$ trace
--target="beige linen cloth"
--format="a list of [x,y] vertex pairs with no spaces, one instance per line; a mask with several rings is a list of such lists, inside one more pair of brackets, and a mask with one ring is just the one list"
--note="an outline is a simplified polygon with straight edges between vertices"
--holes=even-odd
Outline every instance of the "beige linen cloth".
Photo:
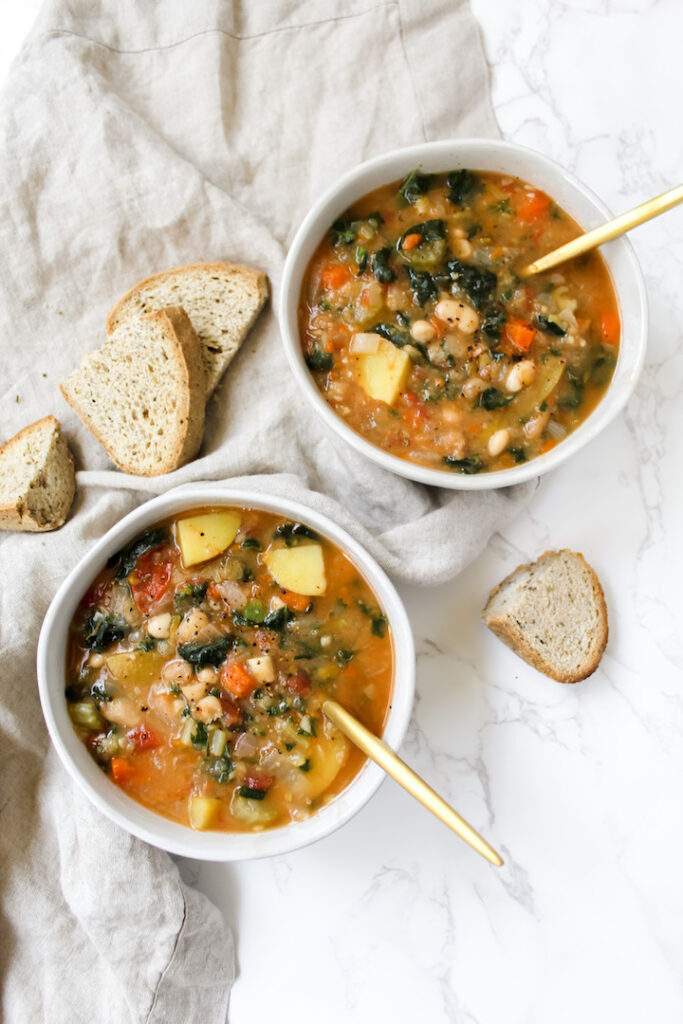
[[456,135],[497,133],[489,105],[486,71],[476,27],[463,0],[243,0],[118,0],[55,0],[45,6],[12,71],[0,105],[0,421],[3,438],[49,412],[59,416],[78,456],[78,493],[69,522],[53,535],[0,535],[1,606],[0,701],[0,960],[3,1020],[9,1024],[223,1023],[234,972],[233,941],[215,907],[183,884],[170,857],[133,839],[95,812],[71,782],[52,751],[39,707],[34,666],[37,635],[48,603],[65,574],[104,531],[147,496],[186,482],[260,475],[251,485],[306,499],[342,522],[395,574],[413,582],[434,583],[455,575],[528,496],[528,489],[465,495],[434,492],[379,470],[330,434],[300,396],[285,364],[272,305],[265,310],[210,406],[201,458],[171,476],[146,481],[120,474],[62,401],[56,387],[85,351],[102,343],[106,310],[132,283],[153,271],[197,260],[225,258],[267,270],[276,300],[286,246],[312,200],[338,176],[359,161],[397,146]]

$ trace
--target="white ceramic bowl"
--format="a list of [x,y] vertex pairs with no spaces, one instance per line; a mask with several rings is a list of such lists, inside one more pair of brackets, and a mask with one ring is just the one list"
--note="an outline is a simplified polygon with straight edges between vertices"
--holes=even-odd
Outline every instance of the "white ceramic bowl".
[[354,431],[324,400],[305,363],[300,343],[297,314],[302,282],[308,262],[333,222],[358,199],[379,186],[401,179],[414,168],[434,173],[460,168],[499,172],[517,176],[545,191],[587,231],[612,216],[608,209],[589,189],[557,163],[531,149],[507,142],[478,139],[464,139],[424,144],[387,153],[362,164],[347,173],[316,202],[301,225],[290,248],[283,273],[280,302],[280,326],[289,363],[301,389],[327,424],[354,448],[385,469],[423,483],[455,489],[487,489],[516,484],[549,471],[580,450],[612,421],[628,400],[636,384],[645,355],[647,332],[647,307],[644,281],[631,244],[623,236],[600,249],[607,263],[617,295],[622,326],[622,335],[617,365],[607,393],[581,426],[547,453],[510,469],[470,476],[416,465],[382,450]]
[[130,798],[104,774],[75,734],[67,710],[64,693],[67,631],[77,606],[92,581],[110,557],[156,521],[198,507],[228,505],[262,509],[305,523],[333,542],[356,564],[386,613],[394,640],[394,676],[392,702],[382,738],[394,749],[399,748],[409,721],[414,696],[415,656],[411,629],[403,604],[385,573],[356,541],[326,517],[294,501],[220,487],[186,487],[143,504],[114,526],[85,556],[60,587],[49,608],[40,634],[37,659],[39,690],[43,711],[50,735],[63,764],[87,796],[105,815],[139,838],[171,852],[193,858],[222,861],[241,860],[286,853],[324,837],[345,823],[369,800],[385,776],[375,764],[368,761],[346,789],[308,820],[257,833],[198,832],[159,816]]

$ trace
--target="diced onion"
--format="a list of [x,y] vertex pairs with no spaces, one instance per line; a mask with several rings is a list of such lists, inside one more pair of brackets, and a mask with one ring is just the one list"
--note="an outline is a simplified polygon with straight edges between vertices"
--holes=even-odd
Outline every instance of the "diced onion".
[[234,753],[236,756],[249,758],[255,755],[259,748],[259,742],[257,737],[253,734],[248,732],[243,732],[237,739],[234,746]]
[[355,354],[373,354],[378,352],[380,339],[378,334],[369,332],[368,333],[360,332],[353,335],[350,342],[349,351]]
[[567,433],[567,431],[565,427],[559,423],[551,419],[548,423],[546,430],[549,436],[554,440],[559,440],[565,437]]

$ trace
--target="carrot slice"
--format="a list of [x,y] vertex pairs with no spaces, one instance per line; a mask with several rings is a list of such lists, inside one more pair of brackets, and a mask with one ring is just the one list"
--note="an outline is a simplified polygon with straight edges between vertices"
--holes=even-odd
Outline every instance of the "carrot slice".
[[545,193],[539,192],[526,193],[521,203],[517,208],[517,219],[523,223],[529,223],[548,213],[550,206],[550,199]]
[[226,688],[235,696],[240,697],[247,697],[259,686],[257,681],[243,664],[237,663],[225,664],[221,672],[221,681]]
[[409,251],[416,247],[420,244],[422,237],[420,233],[411,233],[406,236],[403,241],[402,246],[403,251]]
[[350,269],[348,267],[338,264],[333,264],[323,269],[321,277],[323,288],[327,291],[332,291],[337,290],[350,280],[352,276]]
[[118,784],[130,782],[136,774],[135,766],[128,760],[120,757],[113,757],[110,761],[113,780]]
[[310,596],[303,595],[281,588],[280,596],[282,600],[289,609],[296,612],[304,612],[311,604],[311,600]]
[[535,337],[536,331],[532,324],[519,318],[513,317],[509,317],[505,324],[504,331],[505,336],[517,351],[524,353],[528,351]]

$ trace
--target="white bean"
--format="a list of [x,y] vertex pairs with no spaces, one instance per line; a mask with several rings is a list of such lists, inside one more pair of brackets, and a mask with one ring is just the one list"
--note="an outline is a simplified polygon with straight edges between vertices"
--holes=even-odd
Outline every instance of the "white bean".
[[418,320],[413,322],[410,328],[410,332],[413,338],[417,341],[424,344],[428,343],[433,340],[436,335],[436,328],[426,320]]
[[464,333],[472,335],[479,325],[479,316],[473,308],[467,304],[455,299],[442,299],[436,304],[435,313],[437,318],[455,326]]
[[100,710],[104,717],[110,721],[120,725],[126,728],[132,728],[139,724],[142,718],[142,714],[139,708],[133,701],[126,697],[121,697],[100,703]]
[[510,432],[506,427],[495,432],[490,438],[488,444],[488,452],[491,457],[495,457],[501,454],[507,446],[510,440]]
[[185,644],[191,642],[202,640],[208,641],[218,635],[218,631],[213,625],[206,614],[198,608],[192,608],[187,614],[179,626],[176,635],[178,644]]
[[206,683],[198,681],[194,681],[181,687],[182,692],[189,702],[197,702],[206,696],[210,688]]
[[194,711],[194,717],[207,724],[222,717],[223,709],[219,698],[210,695],[203,698],[196,705]]
[[515,393],[532,383],[536,374],[536,368],[533,360],[522,360],[512,366],[507,376],[505,386],[507,391]]
[[484,391],[486,387],[486,382],[479,377],[471,377],[462,385],[462,393],[466,398],[471,399],[476,397]]
[[169,662],[165,664],[161,672],[161,679],[170,686],[171,685],[182,686],[190,682],[194,675],[193,670],[191,665],[184,661],[178,659]]
[[171,613],[162,613],[151,617],[148,621],[147,626],[148,632],[150,636],[159,639],[164,639],[168,638],[170,634],[171,618]]
[[470,241],[465,238],[458,238],[453,240],[451,247],[455,257],[459,259],[467,259],[472,255],[473,247]]
[[219,682],[220,675],[219,671],[213,666],[205,666],[196,673],[197,680],[210,687],[215,685]]
[[95,669],[99,668],[103,666],[105,662],[105,657],[100,653],[94,652],[90,654],[88,661],[88,667]]

